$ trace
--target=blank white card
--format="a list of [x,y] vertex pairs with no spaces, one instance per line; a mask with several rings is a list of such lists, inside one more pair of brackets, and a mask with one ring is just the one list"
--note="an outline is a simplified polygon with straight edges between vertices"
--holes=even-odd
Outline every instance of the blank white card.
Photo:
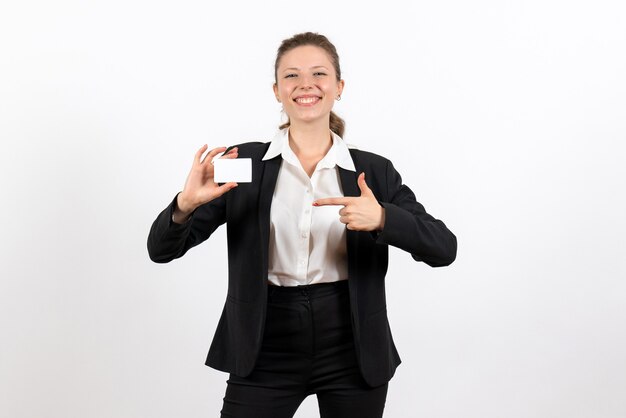
[[218,158],[213,160],[214,166],[214,178],[215,182],[220,183],[234,182],[243,183],[249,183],[252,181],[251,168],[251,158],[244,158],[228,159]]

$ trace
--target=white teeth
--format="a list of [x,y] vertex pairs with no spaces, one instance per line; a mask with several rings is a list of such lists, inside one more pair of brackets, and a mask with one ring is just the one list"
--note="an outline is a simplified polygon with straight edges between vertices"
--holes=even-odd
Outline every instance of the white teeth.
[[318,101],[318,98],[316,97],[308,97],[304,98],[296,98],[296,102],[304,104],[309,104]]

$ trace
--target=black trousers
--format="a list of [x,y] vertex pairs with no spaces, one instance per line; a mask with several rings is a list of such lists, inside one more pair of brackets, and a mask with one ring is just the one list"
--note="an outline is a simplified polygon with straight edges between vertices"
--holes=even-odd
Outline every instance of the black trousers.
[[292,287],[269,286],[267,317],[262,347],[254,370],[248,377],[239,377],[231,374],[228,380],[221,418],[292,418],[300,404],[309,394],[317,394],[321,418],[382,418],[387,392],[387,384],[373,388],[368,386],[361,376],[356,357],[351,324],[350,305],[347,280],[341,282]]

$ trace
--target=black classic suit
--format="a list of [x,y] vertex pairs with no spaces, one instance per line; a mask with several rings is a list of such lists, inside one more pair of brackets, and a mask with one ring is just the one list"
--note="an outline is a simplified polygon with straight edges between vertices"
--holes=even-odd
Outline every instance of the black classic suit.
[[[280,155],[270,160],[262,161],[270,143],[255,143],[237,145],[239,158],[252,158],[252,182],[242,184],[220,197],[198,208],[186,224],[178,225],[171,220],[176,199],[158,216],[152,226],[148,240],[148,249],[151,259],[156,262],[168,262],[183,255],[190,248],[204,241],[223,223],[227,223],[229,281],[226,302],[206,362],[208,366],[240,376],[246,376],[253,370],[263,337],[266,316],[270,211],[273,194],[282,160]],[[427,213],[409,188],[402,184],[401,178],[390,161],[372,153],[351,149],[350,153],[356,168],[356,173],[338,167],[342,190],[345,196],[360,196],[357,180],[358,173],[365,172],[368,185],[385,210],[385,226],[380,233],[347,231],[348,277],[353,329],[357,357],[363,377],[370,386],[378,386],[390,380],[400,360],[391,335],[387,317],[384,280],[388,264],[388,244],[409,252],[416,261],[422,261],[434,267],[448,265],[454,261],[457,247],[456,238],[443,223]]]

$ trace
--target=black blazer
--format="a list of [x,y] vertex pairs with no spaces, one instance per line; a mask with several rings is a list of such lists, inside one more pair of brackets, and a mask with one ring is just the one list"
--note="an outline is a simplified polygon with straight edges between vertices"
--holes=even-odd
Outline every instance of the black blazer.
[[[224,308],[205,365],[244,377],[252,371],[260,348],[264,331],[267,298],[268,252],[271,202],[282,159],[280,155],[268,161],[261,161],[270,143],[255,142],[238,145],[240,158],[252,158],[252,183],[244,183],[222,196],[198,208],[186,224],[178,225],[171,221],[175,200],[154,220],[148,239],[148,249],[151,260],[160,263],[168,262],[185,254],[188,249],[204,241],[223,223],[227,222],[228,270],[228,290]],[[348,276],[353,328],[357,356],[363,377],[370,386],[377,386],[390,380],[400,362],[388,324],[384,281],[388,263],[388,245],[392,245],[410,253],[416,261],[422,261],[434,267],[448,265],[455,260],[457,245],[456,238],[444,224],[427,213],[409,188],[402,184],[401,178],[389,160],[371,153],[351,149],[350,153],[357,173],[339,168],[340,181],[345,196],[360,196],[357,180],[358,173],[365,172],[368,185],[385,210],[385,226],[381,233],[347,231]]]

